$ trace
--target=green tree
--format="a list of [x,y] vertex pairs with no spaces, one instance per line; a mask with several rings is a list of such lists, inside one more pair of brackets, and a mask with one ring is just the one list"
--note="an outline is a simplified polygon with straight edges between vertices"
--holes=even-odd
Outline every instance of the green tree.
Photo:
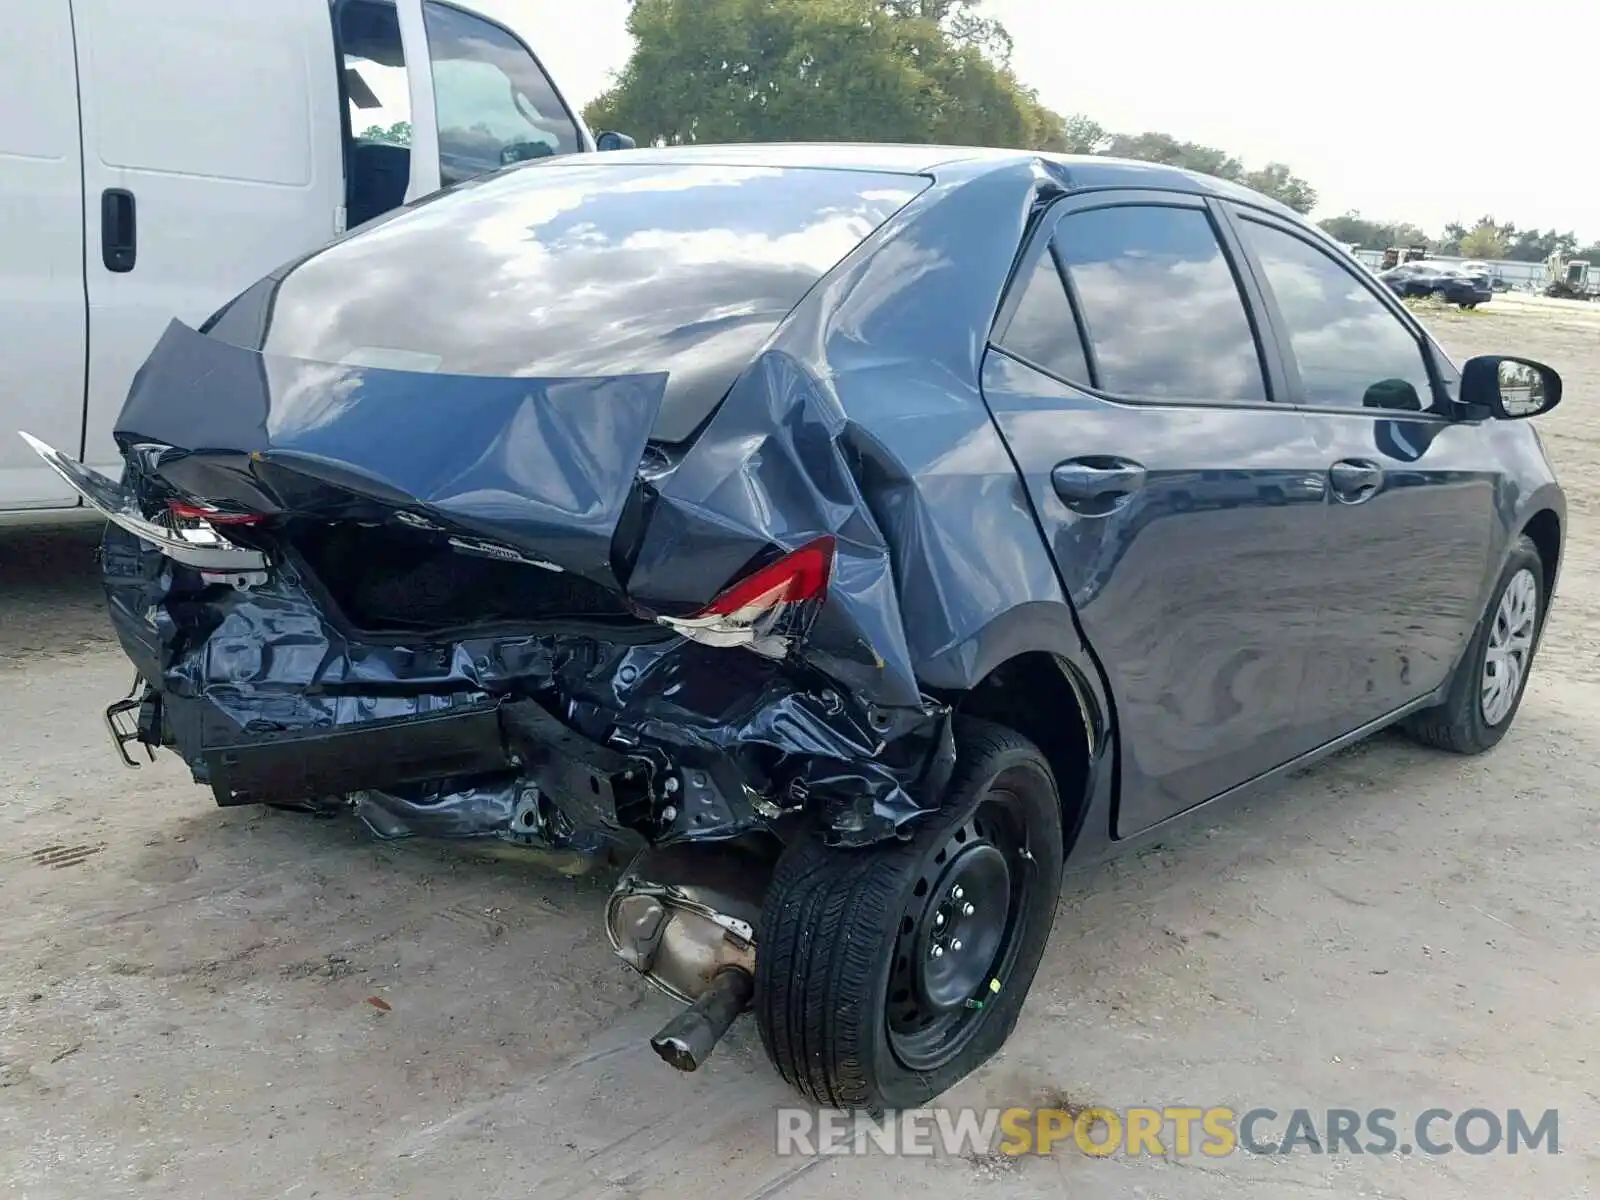
[[625,130],[642,142],[672,143],[786,140],[872,140],[1032,147],[1059,134],[1059,121],[993,57],[993,37],[975,32],[965,41],[944,27],[971,13],[968,5],[891,3],[886,0],[635,0],[627,22],[636,50],[611,89],[596,99],[585,114],[592,126]]
[[1014,47],[1013,40],[1004,25],[997,18],[985,17],[978,11],[983,0],[879,0],[880,6],[889,13],[903,19],[925,21],[939,28],[957,45],[976,49],[996,65],[1008,67]]
[[1302,213],[1309,213],[1315,206],[1318,195],[1309,182],[1297,176],[1283,163],[1271,163],[1252,172],[1237,158],[1220,149],[1178,139],[1166,133],[1145,132],[1137,134],[1114,134],[1109,137],[1103,150],[1108,155],[1176,166],[1236,182],[1272,197]]
[[405,146],[409,146],[412,138],[412,124],[408,121],[398,121],[386,128],[378,125],[372,125],[358,135],[359,140],[370,142],[382,142]]
[[1517,231],[1508,240],[1509,244],[1505,255],[1507,259],[1526,262],[1542,262],[1552,254],[1558,252],[1571,256],[1577,248],[1578,240],[1574,232],[1559,233],[1554,229],[1543,231],[1530,229]]
[[1240,181],[1246,186],[1273,198],[1302,214],[1308,214],[1315,206],[1318,198],[1316,190],[1304,179],[1295,175],[1285,164],[1272,162],[1256,170],[1246,172]]
[[1430,240],[1421,228],[1408,222],[1377,221],[1362,217],[1359,212],[1350,211],[1335,217],[1327,218],[1319,222],[1321,228],[1337,241],[1369,250],[1382,250],[1393,247],[1429,244]]
[[1511,228],[1496,223],[1491,216],[1481,219],[1458,240],[1458,253],[1463,257],[1473,259],[1503,259],[1508,249],[1507,231]]

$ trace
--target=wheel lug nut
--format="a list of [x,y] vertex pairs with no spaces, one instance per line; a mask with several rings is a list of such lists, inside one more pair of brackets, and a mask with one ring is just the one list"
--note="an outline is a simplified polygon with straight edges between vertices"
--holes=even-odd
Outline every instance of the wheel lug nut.
[[935,914],[934,923],[936,927],[943,927],[946,922],[946,916],[941,912]]
[[962,912],[964,916],[972,916],[975,912],[975,906],[969,902],[963,905]]
[[930,957],[937,959],[942,957],[944,953],[944,949],[942,946],[935,944],[930,951]]
[[961,886],[957,885],[952,890],[951,894],[953,899],[960,900],[964,897],[964,892]]
[[952,951],[959,952],[962,948],[962,942],[958,939],[953,939],[950,945]]

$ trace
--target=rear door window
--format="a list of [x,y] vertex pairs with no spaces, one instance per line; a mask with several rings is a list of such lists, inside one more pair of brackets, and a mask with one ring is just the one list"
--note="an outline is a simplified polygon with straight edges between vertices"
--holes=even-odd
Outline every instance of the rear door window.
[[1268,400],[1261,358],[1240,288],[1207,212],[1197,208],[1156,205],[1123,205],[1068,213],[1058,224],[1053,243],[1072,283],[1087,336],[1097,388],[1113,395],[1147,399],[1250,403]]

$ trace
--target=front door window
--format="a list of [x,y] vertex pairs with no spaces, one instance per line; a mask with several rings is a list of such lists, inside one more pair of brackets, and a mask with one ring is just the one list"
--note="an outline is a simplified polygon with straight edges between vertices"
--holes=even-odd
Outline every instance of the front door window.
[[525,45],[504,27],[436,0],[427,0],[424,11],[432,69],[442,184],[449,185],[520,161],[575,152],[581,148],[578,126],[540,65]]

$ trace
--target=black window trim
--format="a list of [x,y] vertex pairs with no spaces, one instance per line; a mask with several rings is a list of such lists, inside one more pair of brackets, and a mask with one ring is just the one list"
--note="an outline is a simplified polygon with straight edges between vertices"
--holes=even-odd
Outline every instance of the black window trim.
[[[429,46],[428,70],[432,76],[433,64],[431,37],[427,32],[426,10],[429,5],[450,9],[458,14],[478,21],[502,32],[527,54],[543,77],[572,127],[577,148],[575,153],[583,153],[590,150],[586,127],[572,109],[555,79],[529,45],[513,30],[484,14],[447,0],[422,0],[424,33]],[[435,94],[433,121],[438,124],[437,98]]]
[[[1118,188],[1070,194],[1053,203],[1035,227],[1013,273],[990,336],[990,348],[1086,395],[1121,404],[1151,407],[1244,410],[1281,410],[1288,394],[1282,359],[1282,346],[1259,307],[1265,300],[1253,271],[1245,263],[1237,235],[1211,197],[1177,190]],[[1099,386],[1099,369],[1088,324],[1076,291],[1052,244],[1058,222],[1077,213],[1117,207],[1159,207],[1198,211],[1208,219],[1235,284],[1257,352],[1266,397],[1262,400],[1216,400],[1134,395],[1109,391]],[[1067,379],[1005,346],[1004,337],[1041,254],[1048,252],[1067,293],[1093,384]]]
[[[1457,422],[1460,418],[1452,414],[1456,404],[1443,380],[1430,338],[1412,313],[1376,277],[1364,278],[1360,262],[1346,263],[1301,228],[1273,213],[1229,200],[1218,203],[1223,218],[1229,223],[1241,257],[1255,279],[1261,305],[1287,379],[1286,401],[1305,412],[1344,415],[1368,415],[1375,419],[1403,418],[1443,424]],[[1443,404],[1445,411],[1406,412],[1395,410],[1308,404],[1287,324],[1267,283],[1262,265],[1239,233],[1235,222],[1251,222],[1291,236],[1318,252],[1380,302],[1414,341],[1429,379],[1435,410]]]

